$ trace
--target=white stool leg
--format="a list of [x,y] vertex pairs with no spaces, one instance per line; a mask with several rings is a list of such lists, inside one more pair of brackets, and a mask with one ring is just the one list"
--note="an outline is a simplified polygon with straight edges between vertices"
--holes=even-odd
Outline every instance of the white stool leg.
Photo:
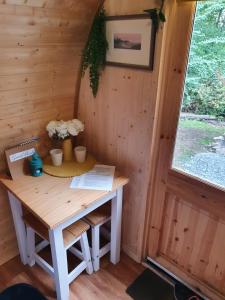
[[99,270],[100,266],[100,232],[100,226],[98,225],[96,226],[94,226],[91,228],[92,232],[92,254],[93,264],[94,270],[95,272]]
[[92,264],[90,250],[87,237],[87,233],[85,231],[81,236],[81,237],[80,241],[81,247],[82,252],[85,262],[86,260],[87,266],[86,270],[88,274],[92,274],[93,272],[93,266]]
[[27,248],[28,262],[29,266],[31,266],[32,267],[35,263],[35,234],[34,230],[30,227],[28,225],[27,230]]

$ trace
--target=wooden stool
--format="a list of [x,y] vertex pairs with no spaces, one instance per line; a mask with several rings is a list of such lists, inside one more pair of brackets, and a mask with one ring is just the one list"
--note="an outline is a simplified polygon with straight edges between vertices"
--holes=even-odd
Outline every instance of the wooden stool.
[[[91,230],[92,236],[91,235],[92,242],[91,249],[92,259],[94,271],[98,271],[100,267],[100,258],[110,251],[111,241],[110,232],[104,228],[100,227],[104,224],[111,220],[111,206],[107,204],[106,204],[101,207],[95,210],[86,216],[85,216],[84,220],[91,226]],[[104,233],[103,234],[109,241],[106,245],[101,248],[100,247],[100,232]]]
[[[87,236],[87,231],[90,227],[88,224],[81,220],[80,220],[63,230],[64,249],[65,253],[68,250],[74,254],[77,257],[83,261],[68,274],[68,264],[64,266],[68,275],[68,284],[70,284],[85,268],[88,274],[93,273],[93,269],[88,241]],[[27,233],[27,242],[28,262],[31,267],[36,263],[42,267],[46,271],[55,279],[55,272],[54,268],[50,265],[37,253],[50,244],[51,250],[52,251],[51,243],[49,241],[49,236],[47,227],[35,217],[31,214],[26,214],[23,219],[26,225]],[[35,233],[45,240],[41,242],[35,247]],[[74,244],[78,242],[80,240],[81,251],[74,247]]]

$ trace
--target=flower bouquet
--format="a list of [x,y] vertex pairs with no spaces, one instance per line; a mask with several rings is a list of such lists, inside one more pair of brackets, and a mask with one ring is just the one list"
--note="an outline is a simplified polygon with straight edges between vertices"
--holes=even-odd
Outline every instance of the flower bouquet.
[[77,136],[80,132],[84,131],[84,125],[80,120],[76,119],[71,119],[73,120],[65,121],[62,120],[58,121],[56,120],[50,121],[46,127],[46,129],[50,138],[54,140],[63,140],[63,147],[64,161],[68,161],[72,160],[73,155],[72,148],[72,143],[70,137],[73,136]]
[[84,131],[84,125],[81,121],[77,119],[72,119],[74,120],[64,121],[62,120],[58,121],[54,120],[49,122],[47,126],[46,125],[46,129],[50,138],[59,140],[63,140],[72,136],[77,136],[80,132]]

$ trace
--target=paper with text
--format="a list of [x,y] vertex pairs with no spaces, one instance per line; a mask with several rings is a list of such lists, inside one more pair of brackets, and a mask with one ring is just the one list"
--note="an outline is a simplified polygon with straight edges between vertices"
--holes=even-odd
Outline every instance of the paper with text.
[[112,190],[114,174],[115,170],[115,166],[101,165],[95,165],[95,167],[90,171],[80,176],[77,176],[73,178],[71,183],[70,188],[86,189],[99,190],[110,191]]

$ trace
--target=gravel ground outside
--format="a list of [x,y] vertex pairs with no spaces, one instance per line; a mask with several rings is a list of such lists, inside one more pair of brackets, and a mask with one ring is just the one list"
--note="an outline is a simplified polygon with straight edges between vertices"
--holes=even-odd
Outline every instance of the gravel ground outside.
[[176,146],[175,148],[173,166],[178,169],[207,180],[213,183],[218,184],[225,187],[225,156],[220,154],[214,153],[209,150],[209,145],[213,143],[213,138],[221,135],[225,133],[225,127],[221,126],[221,122],[216,123],[212,124],[205,121],[187,120],[181,120],[179,126],[176,142]]
[[218,154],[214,153],[200,153],[195,155],[186,163],[185,164],[183,170],[184,170],[190,174],[207,180],[213,183],[218,184],[224,187],[225,187],[225,156],[223,155]]

